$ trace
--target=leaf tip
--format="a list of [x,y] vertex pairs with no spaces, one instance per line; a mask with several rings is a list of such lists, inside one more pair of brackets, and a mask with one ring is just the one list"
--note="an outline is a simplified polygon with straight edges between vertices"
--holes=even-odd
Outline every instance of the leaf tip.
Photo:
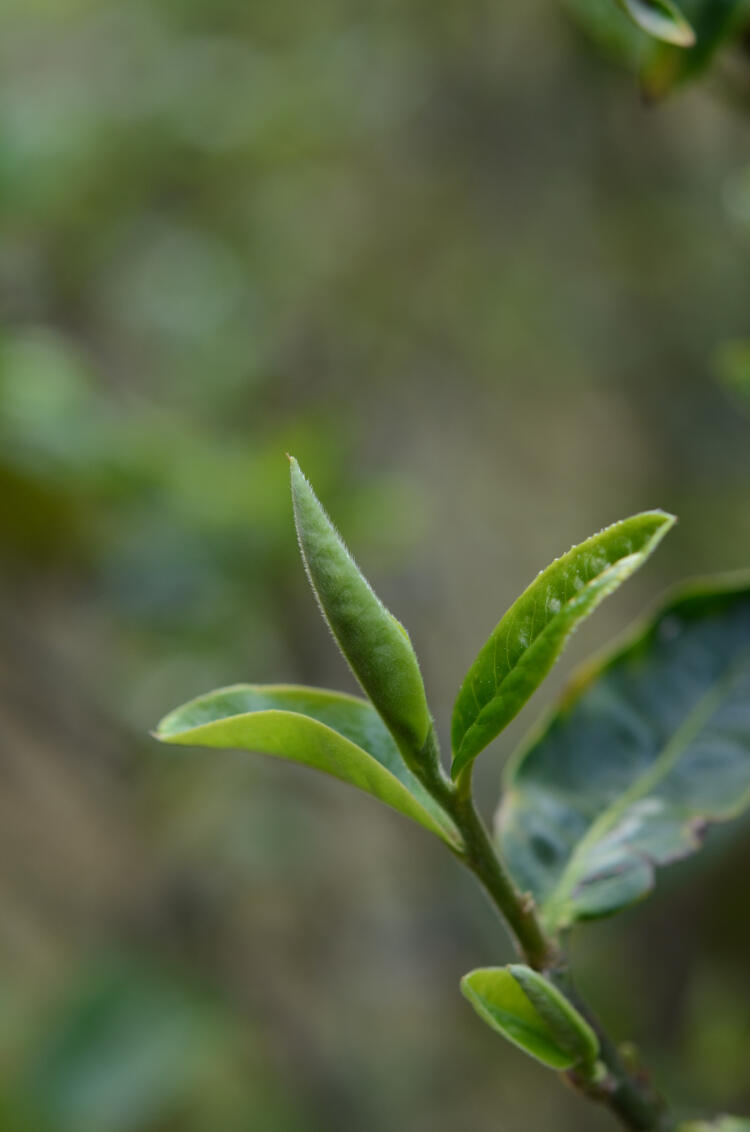
[[675,12],[675,19],[662,29],[661,39],[675,46],[687,49],[694,47],[697,42],[697,36],[695,30],[681,12]]
[[176,719],[177,711],[172,711],[163,717],[150,732],[151,736],[158,741],[164,743],[176,742],[176,737],[184,728],[176,724]]
[[664,42],[676,47],[687,49],[694,47],[698,41],[695,31],[685,18],[681,17],[679,21],[671,22],[662,26],[657,38]]
[[678,521],[677,516],[665,510],[658,508],[643,512],[641,518],[647,520],[652,520],[654,527],[651,537],[651,543],[652,547],[673,528]]
[[484,969],[480,968],[475,968],[463,975],[460,980],[460,990],[464,997],[471,1001],[476,1000],[476,993],[473,988],[472,983],[476,976],[481,975]]
[[657,507],[646,510],[640,513],[639,517],[645,519],[651,519],[661,524],[666,524],[670,526],[677,522],[677,516],[670,512],[662,508]]
[[294,487],[295,478],[303,476],[300,466],[297,460],[293,455],[286,453],[286,455],[290,468],[290,473],[293,487]]
[[696,44],[696,34],[693,28],[680,9],[672,0],[618,0],[619,5],[640,29],[658,40],[680,48],[690,48]]
[[321,506],[315,496],[311,486],[295,457],[287,453],[290,467],[290,479],[292,503],[295,522],[303,558],[306,562],[302,541],[300,525],[300,515],[299,510],[308,495],[312,496],[317,507]]

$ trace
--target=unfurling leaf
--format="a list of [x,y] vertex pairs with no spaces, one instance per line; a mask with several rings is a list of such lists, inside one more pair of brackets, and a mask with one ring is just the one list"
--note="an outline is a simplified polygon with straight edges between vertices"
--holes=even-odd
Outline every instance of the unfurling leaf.
[[455,849],[462,843],[451,821],[405,765],[392,738],[372,706],[362,699],[339,693],[298,686],[237,685],[209,693],[191,701],[167,715],[158,726],[155,736],[164,742],[181,745],[244,749],[289,759],[326,772],[365,791],[430,830]]
[[643,563],[675,521],[672,515],[652,510],[614,524],[563,555],[542,572],[505,614],[476,658],[461,687],[453,711],[452,734],[454,778],[512,720],[547,675],[573,631],[595,608]]
[[706,824],[735,817],[750,803],[750,577],[735,578],[688,588],[672,598],[624,646],[576,676],[557,710],[508,765],[496,830],[500,849],[521,889],[532,891],[547,929],[554,933],[578,920],[609,914],[645,895],[653,887],[655,867],[688,855],[699,847]]
[[485,1022],[511,1042],[544,1064],[556,1070],[565,1070],[580,1066],[584,1072],[592,1073],[599,1051],[598,1039],[590,1026],[560,991],[538,973],[523,965],[513,965],[506,968],[485,968],[472,971],[463,978],[461,984],[462,992]]
[[685,48],[691,47],[697,42],[693,29],[676,5],[670,0],[617,0],[619,5],[641,29],[653,37],[674,45]]
[[415,753],[421,751],[431,732],[432,723],[417,659],[406,631],[378,599],[356,565],[293,457],[290,461],[293,504],[300,548],[308,575],[324,616],[346,660],[410,764],[416,762]]

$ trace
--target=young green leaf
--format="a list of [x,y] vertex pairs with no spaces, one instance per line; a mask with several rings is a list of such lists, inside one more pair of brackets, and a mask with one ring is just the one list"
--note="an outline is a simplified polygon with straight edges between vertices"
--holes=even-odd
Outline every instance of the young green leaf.
[[583,669],[562,699],[560,707],[508,765],[496,829],[500,849],[521,889],[532,891],[547,929],[554,933],[578,920],[606,915],[644,896],[654,885],[654,869],[697,850],[707,823],[733,818],[750,804],[750,577],[690,587],[669,600],[652,619],[612,655]]
[[508,969],[548,1027],[558,1045],[576,1057],[576,1063],[592,1069],[599,1055],[599,1041],[592,1028],[561,992],[539,973],[525,965],[511,964]]
[[556,1070],[565,1070],[580,1066],[592,1069],[599,1052],[598,1040],[590,1026],[554,986],[528,967],[515,965],[508,968],[484,968],[469,972],[461,981],[462,992],[485,1022],[511,1042],[542,1063]]
[[510,722],[541,683],[560,654],[569,636],[596,607],[644,562],[674,522],[674,517],[659,510],[640,514],[610,526],[557,559],[539,575],[502,618],[468,672],[454,706],[452,726],[453,764],[452,771],[454,778]]
[[413,766],[431,732],[432,722],[417,659],[406,630],[388,611],[374,593],[354,562],[295,460],[290,458],[293,505],[301,553],[313,589],[333,635],[356,677],[394,737],[405,758]]
[[289,759],[326,772],[369,793],[436,834],[454,849],[462,843],[452,822],[405,765],[392,738],[371,705],[357,697],[306,687],[282,685],[238,685],[214,691],[191,701],[166,715],[154,733],[163,742],[181,745],[244,749]]
[[670,0],[617,0],[618,4],[637,26],[653,37],[674,45],[685,48],[691,47],[697,42],[693,29],[676,5]]

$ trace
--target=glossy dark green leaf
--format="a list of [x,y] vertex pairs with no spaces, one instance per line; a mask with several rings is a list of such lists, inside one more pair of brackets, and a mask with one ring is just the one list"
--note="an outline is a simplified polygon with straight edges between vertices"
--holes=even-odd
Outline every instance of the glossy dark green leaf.
[[476,658],[461,687],[453,710],[452,735],[454,778],[512,720],[546,676],[573,631],[596,607],[642,564],[674,522],[674,517],[659,510],[640,514],[610,526],[569,551],[542,572],[505,614]]
[[682,50],[667,43],[654,44],[650,53],[646,56],[641,69],[641,85],[647,97],[654,99],[662,97],[675,87],[698,77],[709,65],[721,47],[750,20],[750,5],[747,0],[691,0],[690,7],[691,24],[695,33],[695,45],[688,51]]
[[559,1070],[569,1069],[575,1066],[593,1067],[599,1052],[598,1041],[590,1026],[556,988],[539,974],[521,964],[505,968],[485,968],[472,971],[463,978],[461,984],[462,992],[485,1022],[511,1042],[547,1066]]
[[405,765],[392,738],[372,706],[363,700],[339,693],[298,686],[276,685],[272,686],[238,685],[214,691],[191,701],[164,717],[154,735],[163,742],[182,745],[245,749],[285,758],[316,768],[360,788],[429,829],[455,848],[461,841],[450,820]]
[[695,34],[692,28],[678,7],[670,0],[617,0],[619,5],[638,27],[653,37],[682,48],[691,47],[695,42]]
[[509,763],[496,829],[500,847],[520,887],[533,892],[548,930],[555,932],[577,920],[609,914],[645,895],[654,884],[654,869],[697,850],[707,823],[730,819],[750,804],[750,579],[743,577],[687,588],[671,599],[616,653],[583,669],[545,725]]
[[290,461],[293,504],[301,552],[310,581],[323,613],[340,648],[358,680],[396,740],[405,757],[411,760],[421,751],[431,731],[432,723],[417,659],[406,630],[381,603],[359,570],[293,457]]

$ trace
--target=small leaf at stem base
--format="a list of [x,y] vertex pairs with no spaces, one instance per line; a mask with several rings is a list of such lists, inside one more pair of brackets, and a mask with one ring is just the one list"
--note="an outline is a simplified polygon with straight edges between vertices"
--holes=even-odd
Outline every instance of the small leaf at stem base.
[[587,1022],[559,991],[540,974],[523,965],[512,965],[506,968],[485,968],[472,971],[462,978],[462,992],[485,1022],[511,1042],[547,1066],[560,1071],[579,1067],[589,1075],[593,1075],[599,1050],[598,1039]]

